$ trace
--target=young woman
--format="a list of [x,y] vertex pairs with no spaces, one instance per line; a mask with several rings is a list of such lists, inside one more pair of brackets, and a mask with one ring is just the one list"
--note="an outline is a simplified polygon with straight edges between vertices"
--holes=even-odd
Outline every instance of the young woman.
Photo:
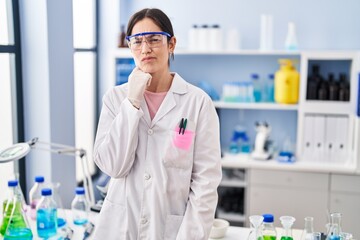
[[128,24],[127,33],[127,40],[137,67],[130,74],[127,84],[114,87],[105,94],[94,148],[94,161],[102,171],[112,177],[109,189],[99,216],[95,231],[95,239],[151,239],[155,240],[166,239],[208,239],[217,203],[217,190],[221,177],[219,127],[218,118],[212,102],[208,95],[198,88],[188,83],[177,74],[170,72],[169,66],[176,44],[173,29],[169,19],[160,9],[143,9],[132,16]]

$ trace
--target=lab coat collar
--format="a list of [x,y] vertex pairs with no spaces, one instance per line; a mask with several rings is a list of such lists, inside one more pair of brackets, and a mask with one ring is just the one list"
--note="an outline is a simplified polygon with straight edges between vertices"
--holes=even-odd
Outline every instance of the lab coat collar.
[[[176,73],[171,73],[175,75],[174,76],[171,86],[159,109],[150,125],[152,127],[163,117],[169,112],[176,106],[175,94],[185,94],[188,90],[187,82],[183,79]],[[146,118],[149,117],[150,120],[149,114],[147,114],[143,116]],[[143,106],[146,107],[147,110],[147,106]],[[146,103],[143,104],[146,105]]]

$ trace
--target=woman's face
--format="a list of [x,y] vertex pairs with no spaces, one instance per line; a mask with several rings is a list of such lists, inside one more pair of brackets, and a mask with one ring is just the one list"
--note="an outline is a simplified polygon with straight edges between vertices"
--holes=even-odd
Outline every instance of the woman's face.
[[[174,37],[169,41],[171,42],[162,45],[162,46],[155,48],[150,48],[144,40],[140,49],[136,50],[131,50],[136,64],[142,71],[152,74],[169,68],[168,63],[169,56],[170,52],[173,52],[175,45],[176,41]],[[145,32],[163,32],[150,18],[144,18],[135,24],[132,30],[131,36],[132,35]]]

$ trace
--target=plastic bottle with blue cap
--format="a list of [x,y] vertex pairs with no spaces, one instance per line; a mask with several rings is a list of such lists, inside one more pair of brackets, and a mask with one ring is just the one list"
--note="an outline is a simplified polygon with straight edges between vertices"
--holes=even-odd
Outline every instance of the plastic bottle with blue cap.
[[84,188],[80,187],[77,187],[75,191],[76,194],[75,197],[72,202],[71,207],[73,219],[73,223],[76,225],[83,225],[87,223],[88,221],[88,217],[89,205],[85,197],[85,192]]
[[31,219],[36,220],[36,207],[42,196],[41,193],[41,191],[44,187],[44,177],[42,176],[36,176],[35,179],[35,183],[30,190],[29,195],[30,213],[30,215]]
[[38,236],[42,238],[49,238],[57,234],[57,207],[52,195],[52,190],[49,188],[45,188],[41,190],[42,197],[36,208],[37,210],[37,216],[36,220],[37,224],[37,228]]
[[263,214],[264,219],[263,222],[263,236],[264,240],[276,240],[277,236],[277,234],[276,230],[274,226],[274,216],[271,214]]

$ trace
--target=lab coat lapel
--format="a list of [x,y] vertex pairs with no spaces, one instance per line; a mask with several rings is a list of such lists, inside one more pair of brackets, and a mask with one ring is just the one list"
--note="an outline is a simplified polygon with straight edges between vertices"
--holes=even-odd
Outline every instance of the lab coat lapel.
[[172,84],[167,94],[160,107],[153,120],[151,124],[151,128],[154,125],[177,105],[176,96],[177,95],[185,94],[187,91],[187,83],[177,74],[175,74],[173,80]]
[[149,110],[145,99],[143,99],[143,101],[141,103],[141,109],[143,110],[144,114],[142,118],[143,118],[146,123],[150,128],[151,124],[151,120]]

